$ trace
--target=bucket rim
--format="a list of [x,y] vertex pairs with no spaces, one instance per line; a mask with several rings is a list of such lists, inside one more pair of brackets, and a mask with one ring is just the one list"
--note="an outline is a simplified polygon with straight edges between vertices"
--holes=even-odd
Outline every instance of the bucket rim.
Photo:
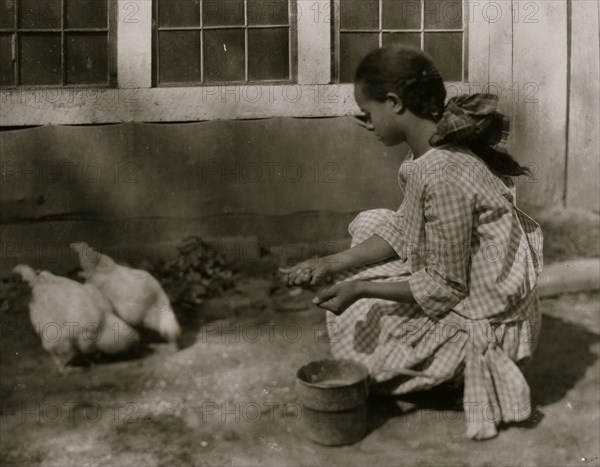
[[[367,367],[363,364],[350,359],[338,359],[324,358],[326,359],[313,360],[301,366],[296,373],[296,379],[304,386],[326,390],[338,390],[341,388],[348,388],[368,382],[369,378],[369,372]],[[302,371],[311,364],[327,364],[340,365],[338,364],[354,366],[362,375],[354,381],[346,385],[335,386],[329,385],[323,382],[307,382],[301,375]]]

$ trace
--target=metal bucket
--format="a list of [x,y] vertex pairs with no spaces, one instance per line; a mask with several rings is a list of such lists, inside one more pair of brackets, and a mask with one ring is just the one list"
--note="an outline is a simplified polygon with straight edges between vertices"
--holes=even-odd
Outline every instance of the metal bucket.
[[300,368],[297,373],[297,391],[303,408],[302,421],[307,437],[318,444],[333,446],[351,444],[363,438],[367,433],[367,414],[366,401],[368,394],[369,376],[367,368],[363,365],[350,360],[335,360],[328,359],[311,362]]

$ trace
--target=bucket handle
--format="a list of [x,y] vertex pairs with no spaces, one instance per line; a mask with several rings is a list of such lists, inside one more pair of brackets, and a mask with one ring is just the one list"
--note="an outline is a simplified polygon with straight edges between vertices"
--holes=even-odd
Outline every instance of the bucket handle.
[[423,377],[433,379],[433,377],[423,372],[405,368],[398,369],[394,369],[393,371],[381,370],[376,371],[370,374],[371,378],[372,378],[376,375],[383,373],[391,373],[395,376],[403,375],[408,376],[419,377]]

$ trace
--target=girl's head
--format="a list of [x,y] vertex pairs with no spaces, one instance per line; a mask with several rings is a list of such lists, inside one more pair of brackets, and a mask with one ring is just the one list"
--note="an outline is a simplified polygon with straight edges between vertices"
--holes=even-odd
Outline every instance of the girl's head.
[[442,78],[430,59],[422,51],[408,46],[395,45],[381,48],[373,51],[364,58],[358,67],[355,77],[355,97],[358,104],[365,114],[368,129],[374,132],[384,145],[391,146],[407,141],[407,133],[421,127],[418,123],[429,122],[429,127],[441,118],[444,108],[446,93]]
[[442,78],[430,58],[420,50],[412,47],[400,45],[393,45],[377,49],[368,54],[362,61],[358,67],[355,76],[356,93],[361,97],[379,102],[385,102],[390,94],[397,95],[403,106],[417,117],[438,122],[443,113],[446,96],[446,91]]
[[[371,51],[360,63],[355,74],[355,97],[358,104],[366,115],[368,129],[372,130],[385,145],[391,146],[407,141],[408,132],[420,129],[424,132],[430,131],[432,137],[435,132],[435,126],[444,116],[446,101],[446,90],[441,76],[430,58],[420,50],[412,47],[400,45],[391,45]],[[502,175],[516,176],[529,173],[528,169],[519,165],[511,156],[490,147],[485,140],[463,140],[459,138],[450,142],[467,147],[480,157],[493,172]],[[444,144],[445,140],[437,143],[430,139],[430,145]]]

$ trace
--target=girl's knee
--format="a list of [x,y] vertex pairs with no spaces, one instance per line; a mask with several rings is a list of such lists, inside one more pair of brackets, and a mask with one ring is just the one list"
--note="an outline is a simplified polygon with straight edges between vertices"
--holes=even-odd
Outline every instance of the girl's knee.
[[354,243],[359,243],[365,240],[377,232],[382,224],[393,219],[394,211],[387,209],[374,209],[365,211],[359,213],[350,224],[348,229]]

